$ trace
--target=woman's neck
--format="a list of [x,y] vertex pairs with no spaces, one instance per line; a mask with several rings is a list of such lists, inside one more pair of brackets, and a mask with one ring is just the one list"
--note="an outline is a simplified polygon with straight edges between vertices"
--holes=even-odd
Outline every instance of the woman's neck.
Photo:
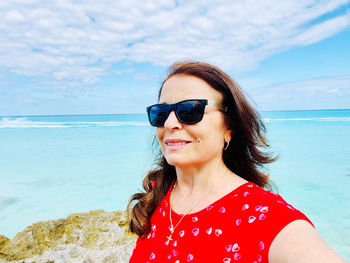
[[205,197],[192,212],[198,211],[222,197],[240,185],[246,182],[246,181],[229,170],[223,162],[211,163],[206,163],[206,166],[176,167],[177,179],[171,195],[171,200],[172,206],[175,212],[182,213],[186,211],[196,202],[204,197]]
[[176,167],[177,180],[176,185],[177,183],[177,189],[184,194],[189,196],[193,194],[199,193],[200,194],[205,192],[209,190],[212,186],[214,184],[218,183],[218,179],[224,175],[229,173],[228,168],[223,163],[212,164],[208,164],[208,163],[204,166],[178,167]]

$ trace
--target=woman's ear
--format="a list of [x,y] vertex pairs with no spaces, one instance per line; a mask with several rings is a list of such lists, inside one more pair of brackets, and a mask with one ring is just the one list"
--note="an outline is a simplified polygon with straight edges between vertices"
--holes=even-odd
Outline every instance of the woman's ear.
[[225,133],[224,139],[226,139],[224,140],[228,142],[231,141],[231,137],[234,135],[234,131],[232,130],[227,129]]

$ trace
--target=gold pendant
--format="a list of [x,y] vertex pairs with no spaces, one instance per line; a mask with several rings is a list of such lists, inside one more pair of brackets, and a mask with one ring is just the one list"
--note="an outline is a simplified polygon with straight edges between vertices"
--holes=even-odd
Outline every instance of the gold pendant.
[[170,234],[171,235],[167,236],[167,241],[164,243],[167,245],[169,245],[170,241],[174,240],[172,239],[172,235],[174,231],[173,225],[171,225],[169,226]]
[[172,233],[168,236],[167,237],[167,241],[164,243],[167,245],[169,245],[170,241],[173,240],[172,237]]

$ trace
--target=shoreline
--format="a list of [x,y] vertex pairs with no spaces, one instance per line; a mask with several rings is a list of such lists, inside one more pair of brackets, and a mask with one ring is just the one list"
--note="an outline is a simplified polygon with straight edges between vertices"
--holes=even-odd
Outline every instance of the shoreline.
[[0,234],[0,263],[5,262],[38,263],[62,261],[65,262],[102,262],[106,263],[119,262],[128,262],[136,240],[136,236],[128,232],[126,212],[124,211],[105,212],[104,210],[96,210],[86,213],[78,213],[72,214],[63,219],[43,221],[38,222],[26,227],[23,231],[18,233],[11,239]]

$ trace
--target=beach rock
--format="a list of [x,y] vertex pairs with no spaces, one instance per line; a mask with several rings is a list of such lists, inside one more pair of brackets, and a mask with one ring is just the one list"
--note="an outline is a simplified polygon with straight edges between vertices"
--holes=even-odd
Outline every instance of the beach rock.
[[0,236],[0,262],[42,263],[53,262],[101,262],[105,263],[118,262],[128,262],[130,256],[136,240],[136,236],[128,233],[126,213],[122,211],[108,212],[100,210],[85,213],[73,214],[64,219],[52,220],[36,223],[28,227],[10,240],[3,236]]
[[0,251],[1,253],[1,249],[10,241],[10,239],[2,235],[0,235]]

